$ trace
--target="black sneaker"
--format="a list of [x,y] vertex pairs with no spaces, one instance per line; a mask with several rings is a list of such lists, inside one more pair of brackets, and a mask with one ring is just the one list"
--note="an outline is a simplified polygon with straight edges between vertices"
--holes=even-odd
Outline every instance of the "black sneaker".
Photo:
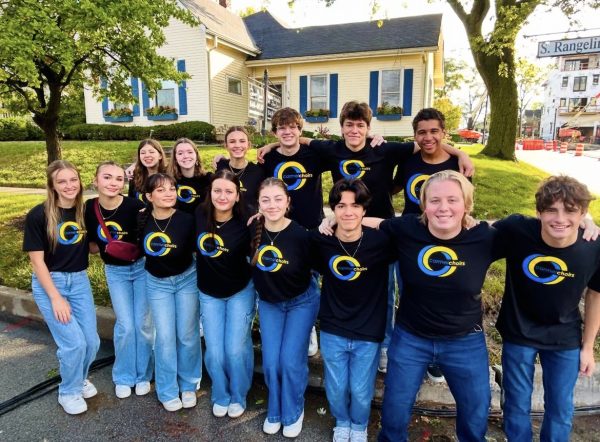
[[444,382],[445,378],[439,366],[435,364],[430,364],[427,368],[427,375],[429,379],[433,382],[438,383]]

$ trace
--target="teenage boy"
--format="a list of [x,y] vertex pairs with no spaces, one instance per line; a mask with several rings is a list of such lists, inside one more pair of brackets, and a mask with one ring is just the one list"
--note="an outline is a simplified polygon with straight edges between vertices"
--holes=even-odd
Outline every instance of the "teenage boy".
[[[535,362],[537,355],[542,365],[545,408],[540,437],[541,441],[568,441],[573,417],[573,392],[578,374],[590,376],[594,370],[593,344],[600,325],[600,241],[584,241],[580,227],[592,197],[586,186],[568,176],[553,176],[543,182],[535,194],[537,219],[514,214],[494,224],[504,241],[507,264],[504,297],[496,326],[503,339],[502,359],[504,402],[504,429],[509,441],[532,441],[530,414]],[[579,304],[585,289],[585,304],[583,332]]]
[[367,429],[375,383],[380,342],[384,338],[387,297],[387,283],[388,265],[393,259],[392,243],[385,233],[361,225],[371,197],[367,188],[360,180],[349,180],[343,179],[334,184],[329,197],[329,205],[335,214],[336,228],[333,236],[325,236],[315,232],[313,239],[316,252],[315,264],[323,276],[320,312],[321,352],[324,361],[325,389],[331,412],[336,420],[333,437],[334,442],[351,442],[367,441]]

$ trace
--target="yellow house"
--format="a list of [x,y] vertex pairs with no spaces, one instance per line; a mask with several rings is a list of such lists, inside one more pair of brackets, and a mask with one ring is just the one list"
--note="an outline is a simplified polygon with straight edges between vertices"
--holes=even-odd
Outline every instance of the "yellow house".
[[[107,99],[98,102],[89,90],[85,90],[86,122],[148,125],[198,120],[206,121],[216,126],[245,124],[250,120],[259,120],[256,110],[258,82],[262,81],[266,69],[272,90],[282,95],[275,105],[295,107],[304,115],[321,112],[322,118],[306,116],[306,130],[315,130],[322,126],[334,134],[339,134],[339,113],[346,100],[367,101],[375,112],[371,131],[385,135],[412,135],[411,122],[413,116],[420,108],[432,106],[433,90],[443,84],[443,41],[441,31],[441,14],[385,20],[380,28],[376,22],[363,22],[292,29],[285,26],[268,12],[261,12],[242,18],[212,0],[180,0],[181,5],[191,11],[203,24],[193,28],[174,19],[165,30],[166,44],[158,50],[161,55],[173,58],[178,70],[188,72],[192,78],[181,84],[165,82],[152,99],[140,80],[131,78],[132,91],[139,101],[133,105],[133,116],[124,122],[106,118],[104,114],[116,105]],[[168,121],[147,115],[146,109],[156,105],[167,105],[177,109]],[[384,115],[376,110],[386,102],[389,111]]]

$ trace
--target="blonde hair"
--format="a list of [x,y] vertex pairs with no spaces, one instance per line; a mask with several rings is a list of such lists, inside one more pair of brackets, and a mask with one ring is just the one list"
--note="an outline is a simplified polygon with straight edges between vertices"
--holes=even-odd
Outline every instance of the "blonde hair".
[[183,175],[181,171],[181,168],[177,162],[176,157],[177,147],[182,144],[187,144],[191,145],[196,155],[196,162],[194,168],[194,177],[199,176],[205,175],[206,172],[203,169],[200,156],[198,149],[196,145],[191,139],[185,138],[180,138],[175,141],[173,149],[171,155],[171,159],[167,167],[167,173],[172,176],[177,180],[181,179]]
[[462,223],[463,227],[465,227],[465,220],[466,216],[471,214],[474,204],[474,187],[471,182],[460,173],[452,170],[444,170],[436,173],[430,176],[423,185],[420,192],[420,207],[423,212],[420,217],[421,221],[425,224],[427,223],[427,218],[425,212],[427,194],[430,186],[432,183],[440,181],[448,181],[455,182],[461,189],[465,207],[465,212],[463,216]]
[[61,217],[59,204],[59,196],[54,187],[54,181],[57,173],[62,170],[68,169],[74,171],[78,178],[80,184],[80,188],[75,199],[76,221],[82,229],[85,229],[83,195],[83,187],[78,169],[72,164],[65,160],[56,160],[49,164],[46,170],[47,180],[46,191],[47,189],[47,197],[44,203],[44,212],[47,222],[47,233],[51,248],[54,252],[58,243],[58,226]]

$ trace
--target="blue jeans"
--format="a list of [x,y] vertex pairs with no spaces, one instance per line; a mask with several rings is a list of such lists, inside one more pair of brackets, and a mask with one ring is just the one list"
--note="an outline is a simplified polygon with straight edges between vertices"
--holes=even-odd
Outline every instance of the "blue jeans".
[[519,345],[504,341],[502,355],[504,403],[503,405],[504,429],[509,442],[532,441],[532,433],[530,415],[533,386],[535,357],[539,354],[543,375],[544,399],[544,416],[540,434],[540,441],[568,441],[571,430],[574,410],[573,399],[573,391],[578,377],[580,352],[579,348],[568,350],[545,350]]
[[337,427],[349,427],[356,431],[362,431],[367,428],[371,407],[371,402],[373,397],[378,363],[379,343],[359,340],[350,339],[321,331],[321,353],[324,362],[325,380],[325,389],[331,412],[335,418]]
[[69,302],[71,309],[71,319],[66,325],[55,319],[50,299],[34,273],[32,277],[32,290],[34,299],[49,329],[58,348],[57,352],[61,382],[59,386],[59,396],[81,396],[84,381],[87,377],[89,368],[96,356],[100,344],[100,340],[97,332],[96,313],[89,279],[86,270],[77,272],[50,272],[54,285],[62,296]]
[[231,403],[239,403],[246,409],[246,397],[252,382],[254,362],[254,357],[251,328],[255,314],[256,294],[252,280],[245,288],[228,298],[217,298],[201,292],[199,296],[201,309],[201,320],[203,325],[206,350],[204,357],[205,366],[212,381],[212,390],[211,399],[213,403],[226,407]]
[[484,441],[487,428],[487,420],[491,399],[489,380],[488,355],[483,331],[476,331],[463,337],[430,339],[419,337],[396,325],[391,344],[388,350],[388,370],[386,375],[382,416],[382,427],[378,441],[407,441],[407,431],[413,405],[428,364],[436,363],[441,367],[456,402],[457,411],[456,426],[457,436],[460,441]]
[[270,423],[280,422],[284,425],[289,425],[297,421],[304,409],[304,395],[308,382],[308,358],[307,354],[311,329],[315,321],[319,308],[320,299],[318,286],[313,278],[306,292],[290,300],[277,303],[272,303],[259,299],[258,309],[259,313],[264,377],[269,391],[267,417]]
[[154,328],[146,293],[146,274],[144,268],[144,258],[125,266],[105,265],[105,271],[106,279],[116,320],[113,336],[115,356],[112,373],[113,382],[118,385],[125,385],[132,386],[137,383],[151,380],[153,371],[152,349],[154,338]]
[[196,391],[201,378],[202,357],[201,353],[199,329],[199,304],[195,264],[192,264],[189,268],[179,275],[162,278],[157,278],[146,272],[147,276],[147,292],[156,330],[155,355],[155,382],[158,399],[163,403],[179,397],[180,391]]
[[395,318],[396,294],[396,285],[398,288],[398,298],[400,295],[402,283],[399,271],[399,264],[397,261],[389,265],[388,280],[387,312],[385,334],[384,339],[380,346],[383,350],[389,347],[394,328]]

